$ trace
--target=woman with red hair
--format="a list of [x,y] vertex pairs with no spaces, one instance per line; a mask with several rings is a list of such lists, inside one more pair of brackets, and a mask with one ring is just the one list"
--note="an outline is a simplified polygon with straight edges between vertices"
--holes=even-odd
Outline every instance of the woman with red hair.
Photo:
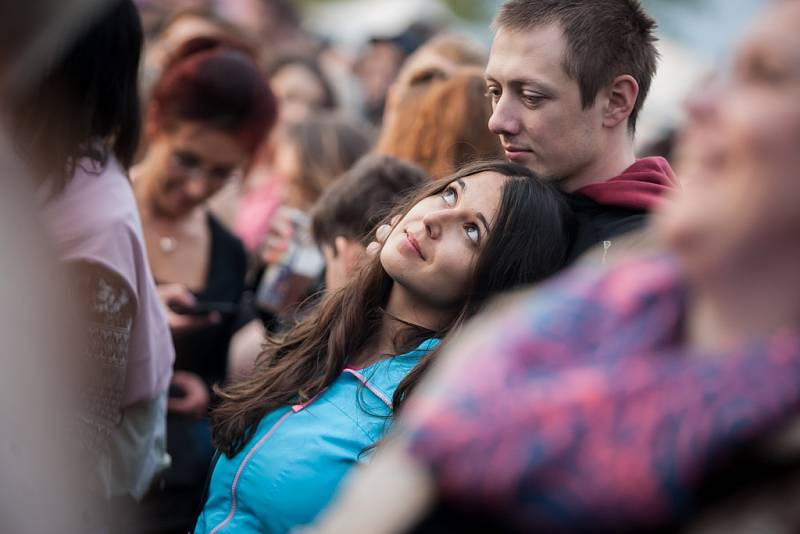
[[197,504],[212,451],[206,418],[213,384],[224,381],[228,346],[234,330],[237,305],[243,291],[246,268],[245,252],[241,244],[207,208],[206,201],[249,164],[255,151],[274,124],[277,113],[275,99],[251,53],[243,46],[209,38],[196,38],[183,45],[171,59],[153,90],[146,118],[147,149],[140,164],[133,171],[134,186],[141,215],[151,268],[165,302],[176,351],[175,371],[168,404],[167,441],[173,464],[153,501],[159,509],[152,514],[162,522],[169,516],[176,518],[175,526],[188,528]]

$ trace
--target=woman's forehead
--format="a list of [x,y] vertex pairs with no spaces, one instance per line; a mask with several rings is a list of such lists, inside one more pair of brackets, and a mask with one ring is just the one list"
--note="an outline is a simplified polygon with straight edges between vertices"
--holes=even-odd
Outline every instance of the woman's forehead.
[[481,172],[463,177],[453,181],[452,183],[460,181],[467,185],[468,188],[473,190],[478,189],[488,189],[492,190],[497,189],[502,189],[503,184],[507,181],[508,176],[498,172],[490,170],[486,170]]
[[748,34],[744,41],[742,50],[757,48],[766,49],[771,53],[786,55],[793,61],[793,65],[800,70],[800,34],[797,30],[800,25],[800,0],[783,0],[773,4],[770,8],[766,9],[763,15]]
[[490,222],[494,219],[502,198],[504,184],[509,179],[505,175],[492,171],[486,171],[461,178],[450,184],[457,183],[462,190],[461,197],[461,205],[466,208],[481,212]]

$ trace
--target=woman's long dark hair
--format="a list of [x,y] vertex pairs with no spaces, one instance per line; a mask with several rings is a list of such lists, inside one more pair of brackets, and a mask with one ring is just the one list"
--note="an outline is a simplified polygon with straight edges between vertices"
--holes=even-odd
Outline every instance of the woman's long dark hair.
[[[74,173],[74,168],[80,158],[87,156],[104,163],[108,151],[112,152],[124,168],[128,168],[133,162],[140,134],[141,120],[138,90],[138,69],[143,36],[137,9],[131,0],[114,0],[104,7],[88,29],[69,46],[64,56],[54,59],[48,71],[38,83],[15,100],[12,113],[12,125],[15,142],[22,152],[22,158],[30,164],[40,181],[51,181],[53,194],[61,191]],[[95,141],[105,145],[101,151],[93,150]]]
[[[294,402],[303,402],[318,394],[340,375],[351,357],[359,354],[379,329],[393,282],[376,257],[365,262],[352,281],[341,289],[326,295],[315,310],[280,339],[268,339],[265,351],[261,354],[252,375],[217,392],[222,402],[212,411],[213,439],[216,447],[229,457],[239,453],[252,437],[260,420],[271,411]],[[388,217],[406,214],[419,200],[441,193],[452,181],[484,172],[494,172],[507,177],[494,226],[479,256],[463,305],[448,326],[437,332],[417,328],[405,332],[403,338],[395,341],[397,353],[406,352],[426,338],[444,336],[481,309],[490,297],[502,292],[543,279],[560,268],[566,259],[570,218],[566,202],[553,187],[542,181],[526,168],[508,162],[483,162],[466,167],[452,176],[423,186]],[[395,410],[399,408],[437,352],[432,350],[400,384],[394,396]]]

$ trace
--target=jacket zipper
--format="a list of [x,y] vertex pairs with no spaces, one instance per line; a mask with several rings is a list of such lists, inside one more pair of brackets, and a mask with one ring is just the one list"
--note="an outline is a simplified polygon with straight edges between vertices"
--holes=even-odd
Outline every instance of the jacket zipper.
[[210,534],[215,534],[227,525],[232,520],[235,515],[237,507],[237,502],[236,491],[239,479],[249,461],[257,451],[271,436],[284,421],[290,416],[302,410],[316,400],[322,392],[316,395],[304,403],[294,405],[282,416],[275,423],[263,437],[255,444],[242,461],[238,468],[233,480],[230,491],[231,499],[231,510],[224,520],[210,531]]
[[369,382],[366,377],[357,371],[353,369],[349,368],[345,368],[343,372],[350,374],[358,380],[377,397],[385,404],[387,405],[389,409],[393,409],[392,401],[385,396],[381,391],[371,384]]
[[[239,479],[246,466],[252,457],[257,451],[269,438],[282,423],[290,416],[302,410],[315,401],[325,390],[324,388],[322,391],[304,403],[293,405],[269,430],[253,447],[242,461],[234,477],[231,487],[231,510],[224,520],[211,530],[209,534],[216,534],[232,520],[236,512],[237,504],[236,491]],[[392,410],[392,402],[379,390],[374,386],[360,373],[353,369],[345,368],[343,372],[350,374],[358,380]]]
[[607,263],[606,262],[608,252],[612,245],[611,241],[607,240],[603,241],[603,254],[601,262],[603,264]]

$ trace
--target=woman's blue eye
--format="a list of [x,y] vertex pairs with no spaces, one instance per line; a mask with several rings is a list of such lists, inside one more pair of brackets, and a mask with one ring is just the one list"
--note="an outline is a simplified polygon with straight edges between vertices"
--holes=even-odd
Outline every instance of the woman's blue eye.
[[446,204],[450,205],[454,205],[457,199],[457,195],[456,190],[451,187],[447,187],[441,194],[442,199],[444,200]]
[[465,225],[465,232],[468,238],[475,243],[479,243],[480,239],[480,230],[476,225],[472,224],[467,224],[469,225]]

